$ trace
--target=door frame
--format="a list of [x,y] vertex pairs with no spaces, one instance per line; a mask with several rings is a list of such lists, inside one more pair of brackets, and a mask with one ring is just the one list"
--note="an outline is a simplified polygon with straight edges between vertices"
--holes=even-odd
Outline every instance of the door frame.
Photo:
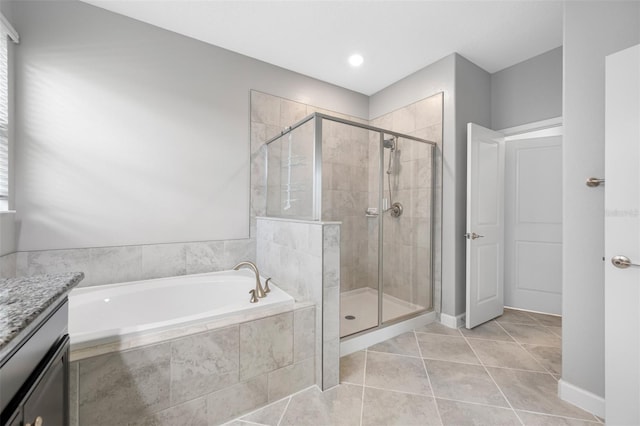
[[[510,141],[539,137],[552,136],[558,136],[557,132],[563,133],[563,116],[559,116],[550,119],[542,120],[495,131],[495,132],[504,134],[504,143],[506,144]],[[501,190],[504,196],[505,189],[504,186]],[[468,265],[468,259],[465,259],[465,265]],[[469,267],[465,266],[468,274]],[[464,226],[468,229],[468,223]],[[469,282],[468,276],[465,281]],[[468,184],[467,186],[467,192],[469,191]],[[505,243],[503,235],[503,245]],[[503,275],[504,273],[504,263],[503,265]],[[465,310],[466,312],[468,309],[468,305]],[[467,229],[466,232],[472,232]],[[462,322],[466,323],[466,319]],[[465,317],[467,316],[465,312]]]

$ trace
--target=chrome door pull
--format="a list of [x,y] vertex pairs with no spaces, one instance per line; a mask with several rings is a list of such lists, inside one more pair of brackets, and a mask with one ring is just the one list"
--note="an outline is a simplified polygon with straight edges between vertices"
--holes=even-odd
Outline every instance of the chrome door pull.
[[465,235],[463,236],[467,239],[475,240],[476,239],[485,237],[482,235],[480,235],[474,232],[470,233],[463,234]]
[[612,264],[616,267],[621,269],[625,269],[631,266],[640,266],[640,265],[632,263],[630,259],[628,257],[621,255],[616,255],[618,256],[613,256],[611,259]]

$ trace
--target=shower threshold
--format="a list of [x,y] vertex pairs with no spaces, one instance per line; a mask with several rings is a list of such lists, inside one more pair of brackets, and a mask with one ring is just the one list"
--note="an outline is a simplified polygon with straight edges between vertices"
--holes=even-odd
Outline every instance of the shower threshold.
[[[374,327],[378,326],[378,290],[367,287],[341,293],[340,302],[340,337],[346,336]],[[407,302],[387,294],[383,292],[383,322],[384,322],[426,309],[422,306]]]

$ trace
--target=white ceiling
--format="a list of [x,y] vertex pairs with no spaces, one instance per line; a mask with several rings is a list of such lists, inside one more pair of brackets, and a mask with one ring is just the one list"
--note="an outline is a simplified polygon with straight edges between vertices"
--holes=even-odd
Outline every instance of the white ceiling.
[[[562,45],[562,1],[505,1],[284,1],[106,0],[84,0],[90,4],[233,51],[368,95],[372,94],[451,53],[457,52],[486,70],[492,73]],[[347,62],[348,55],[358,52],[364,57],[364,64],[355,70]]]

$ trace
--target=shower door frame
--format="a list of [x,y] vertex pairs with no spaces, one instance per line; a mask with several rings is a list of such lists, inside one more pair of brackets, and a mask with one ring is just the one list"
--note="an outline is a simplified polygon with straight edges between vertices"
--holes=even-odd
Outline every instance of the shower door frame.
[[[312,218],[287,216],[288,219],[299,219],[317,221],[322,221],[322,127],[323,119],[379,133],[380,138],[379,143],[380,160],[379,165],[378,224],[378,325],[339,338],[341,340],[349,339],[396,324],[434,310],[433,302],[434,294],[434,257],[435,239],[434,227],[436,190],[435,185],[436,155],[437,142],[373,126],[368,125],[318,112],[314,112],[291,126],[286,128],[279,134],[267,140],[264,145],[271,144],[297,128],[315,118],[313,161],[313,195]],[[431,307],[409,313],[392,319],[388,321],[383,321],[383,289],[384,285],[383,272],[384,242],[383,205],[384,183],[383,173],[384,169],[384,141],[385,135],[411,140],[420,143],[424,143],[431,146],[431,169],[430,232],[430,255]],[[268,151],[267,151],[265,172],[268,177]]]

